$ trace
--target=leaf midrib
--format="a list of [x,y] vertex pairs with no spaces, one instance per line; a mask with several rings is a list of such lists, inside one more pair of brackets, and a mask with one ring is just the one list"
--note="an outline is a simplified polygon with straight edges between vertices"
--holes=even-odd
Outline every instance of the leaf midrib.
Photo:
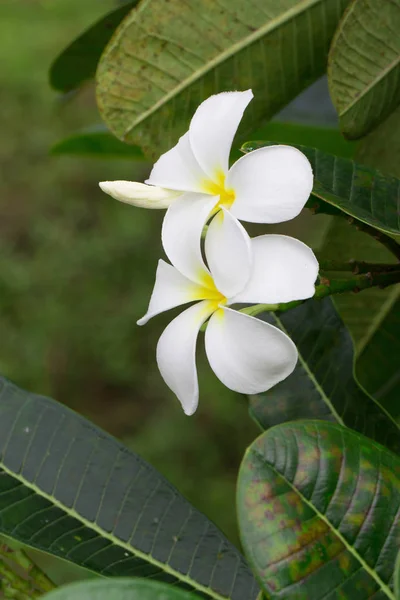
[[[237,42],[206,63],[206,64],[184,80],[172,90],[164,95],[162,98],[146,111],[127,128],[123,135],[125,137],[138,125],[158,110],[165,104],[191,84],[199,79],[210,70],[229,59],[233,55],[262,37],[283,23],[290,20],[299,14],[316,5],[325,0],[300,0],[295,6],[280,15],[241,40]],[[148,2],[144,2],[135,13],[135,18],[131,21],[133,22],[140,18],[140,15]]]
[[[34,493],[48,500],[50,503],[80,522],[86,527],[94,531],[103,538],[109,540],[115,545],[125,549],[131,554],[157,567],[162,571],[171,575],[182,582],[216,600],[227,600],[227,596],[223,596],[178,571],[176,571],[166,564],[159,561],[108,533],[102,529],[96,524],[82,517],[75,509],[66,507],[64,504],[49,494],[45,493],[36,485],[28,481],[19,474],[17,474],[8,468],[0,461],[0,469],[21,483],[26,487],[34,491]],[[94,570],[83,567],[89,570]]]
[[268,465],[270,469],[288,485],[310,509],[314,511],[315,513],[339,539],[347,550],[355,557],[366,571],[378,584],[383,592],[392,600],[397,600],[389,587],[389,586],[384,583],[379,576],[366,562],[340,532],[338,529],[336,529],[326,516],[322,513],[299,491],[297,487],[282,474],[277,468],[267,461],[264,455],[256,449],[252,447],[251,451],[254,452],[261,461]]
[[[330,409],[332,414],[339,424],[346,426],[343,420],[339,415],[326,393],[315,377],[313,373],[310,369],[306,361],[297,347],[299,360],[302,366],[315,387],[317,392],[319,393],[322,399]],[[290,337],[291,337],[288,331],[285,327],[282,322],[279,318],[276,313],[272,313],[278,325],[283,332]]]

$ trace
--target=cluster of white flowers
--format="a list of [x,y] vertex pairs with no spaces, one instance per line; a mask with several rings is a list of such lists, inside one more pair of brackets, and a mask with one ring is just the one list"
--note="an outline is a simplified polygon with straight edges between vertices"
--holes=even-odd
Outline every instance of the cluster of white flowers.
[[[318,263],[311,249],[296,239],[282,235],[262,235],[252,239],[237,219],[255,223],[276,223],[289,220],[298,215],[309,197],[313,183],[312,169],[306,157],[294,147],[280,145],[261,148],[242,157],[229,170],[229,155],[233,139],[245,109],[253,96],[251,89],[243,92],[225,92],[210,97],[199,106],[191,121],[189,129],[172,149],[161,156],[154,166],[146,184],[126,181],[101,182],[101,189],[120,201],[147,208],[167,208],[162,228],[162,241],[165,252],[172,264],[159,260],[155,283],[147,313],[137,324],[142,325],[155,315],[172,308],[196,301],[169,324],[160,337],[157,347],[157,363],[163,379],[179,399],[186,414],[191,415],[197,409],[199,392],[195,359],[196,343],[200,327],[209,319],[205,334],[205,348],[210,365],[216,375],[228,388],[244,394],[254,394],[267,390],[290,375],[295,367],[298,355],[295,345],[281,330],[261,320],[228,307],[242,303],[259,303],[272,304],[307,299],[314,295]],[[208,222],[208,227],[202,251],[202,231]]]

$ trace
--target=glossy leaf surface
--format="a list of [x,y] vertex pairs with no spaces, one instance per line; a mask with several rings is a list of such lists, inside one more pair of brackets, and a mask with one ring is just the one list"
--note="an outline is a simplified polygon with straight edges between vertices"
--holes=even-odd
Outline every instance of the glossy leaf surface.
[[353,373],[353,344],[347,329],[338,315],[330,298],[322,300],[310,300],[298,307],[283,313],[274,313],[262,315],[265,320],[277,326],[290,336],[296,345],[299,353],[299,360],[294,372],[286,379],[264,394],[250,396],[250,409],[253,416],[263,429],[291,420],[311,418],[333,421],[356,430],[381,443],[396,452],[400,452],[400,429],[391,417],[367,394],[358,386]]
[[335,424],[312,421],[301,421],[278,426],[260,436],[248,449],[240,469],[238,485],[238,515],[241,535],[246,555],[268,597],[274,599],[293,599],[321,600],[325,598],[366,600],[370,598],[394,600],[393,575],[400,539],[400,459],[385,448],[358,434]]
[[64,586],[44,595],[43,600],[195,600],[200,598],[199,596],[166,584],[151,581],[147,581],[139,578],[113,578],[105,580],[85,581]]
[[400,3],[396,0],[381,0],[374,2],[367,0],[353,0],[340,23],[329,53],[328,76],[331,96],[339,115],[341,129],[348,139],[356,139],[363,136],[385,119],[400,103]]
[[0,532],[32,547],[41,549],[105,576],[138,576],[156,579],[201,592],[206,598],[242,600],[244,591],[250,600],[257,596],[257,585],[243,558],[216,527],[183,498],[155,469],[116,440],[67,408],[51,400],[21,390],[3,378],[0,383],[0,438],[1,442],[0,513]]
[[[394,177],[385,176],[376,170],[346,158],[335,156],[314,148],[296,144],[296,147],[306,155],[312,166],[314,174],[314,183],[312,195],[308,205],[311,209],[316,206],[315,199],[322,202],[380,230],[393,234],[400,235],[400,214],[398,208],[400,194],[400,180]],[[272,142],[258,141],[260,142],[247,142],[242,147],[243,152],[249,152],[261,147],[272,145]]]
[[66,48],[60,54],[51,65],[49,76],[52,87],[62,92],[67,92],[77,88],[86,81],[94,77],[99,59],[104,48],[109,41],[115,30],[122,20],[137,4],[138,0],[131,0],[104,16],[76,39]]
[[142,151],[139,147],[125,144],[113,135],[103,126],[100,126],[87,129],[72,135],[58,142],[52,146],[51,151],[52,155],[61,155],[92,156],[98,158],[113,158],[135,160],[143,160],[144,158]]
[[285,0],[280,2],[269,0],[208,2],[210,0],[143,0],[135,12],[127,16],[103,54],[97,72],[97,98],[102,115],[108,127],[119,137],[127,142],[140,145],[149,156],[158,155],[171,147],[185,131],[197,106],[210,95],[227,90],[252,88],[256,98],[246,112],[241,131],[253,130],[285,105],[325,71],[328,50],[335,28],[349,0]]

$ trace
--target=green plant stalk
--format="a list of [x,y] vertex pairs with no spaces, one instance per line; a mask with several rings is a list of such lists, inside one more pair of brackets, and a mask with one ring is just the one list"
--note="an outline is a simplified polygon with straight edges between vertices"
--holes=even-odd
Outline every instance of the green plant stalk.
[[52,591],[56,587],[53,583],[39,567],[21,550],[15,550],[12,555],[12,559],[22,567],[29,575],[30,580],[32,581],[34,585],[44,593]]
[[[347,279],[339,280],[329,280],[322,278],[320,283],[315,288],[315,293],[312,299],[322,299],[328,296],[348,292],[357,293],[361,291],[375,286],[383,288],[400,282],[400,266],[397,271],[382,273],[366,273],[355,275]],[[244,308],[240,311],[251,316],[255,316],[263,312],[284,312],[300,305],[308,300],[298,300],[293,302],[277,304],[259,304]]]
[[352,272],[353,274],[382,273],[392,272],[400,270],[400,264],[396,263],[373,263],[351,259],[347,261],[338,261],[327,259],[319,258],[317,254],[317,258],[319,263],[320,271],[339,272]]
[[[0,575],[10,591],[15,592],[15,597],[21,600],[25,597],[25,591],[27,594],[27,598],[39,597],[44,593],[51,591],[56,587],[46,575],[31,560],[22,550],[13,550],[4,544],[0,546]],[[26,578],[19,575],[18,571],[22,572],[26,574]]]
[[12,597],[21,600],[29,600],[40,596],[40,593],[34,591],[28,581],[19,576],[1,557],[0,562],[0,577],[2,581],[2,588],[6,597]]

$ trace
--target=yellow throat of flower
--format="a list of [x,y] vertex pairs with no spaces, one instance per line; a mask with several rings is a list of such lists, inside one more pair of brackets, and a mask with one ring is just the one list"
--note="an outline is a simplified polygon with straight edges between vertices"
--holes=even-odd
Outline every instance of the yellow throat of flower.
[[229,209],[232,205],[235,199],[235,193],[233,189],[227,189],[225,186],[225,175],[222,171],[218,171],[214,180],[205,180],[203,184],[203,188],[205,192],[214,196],[219,196],[219,202],[215,207],[213,212],[215,212],[222,207]]

